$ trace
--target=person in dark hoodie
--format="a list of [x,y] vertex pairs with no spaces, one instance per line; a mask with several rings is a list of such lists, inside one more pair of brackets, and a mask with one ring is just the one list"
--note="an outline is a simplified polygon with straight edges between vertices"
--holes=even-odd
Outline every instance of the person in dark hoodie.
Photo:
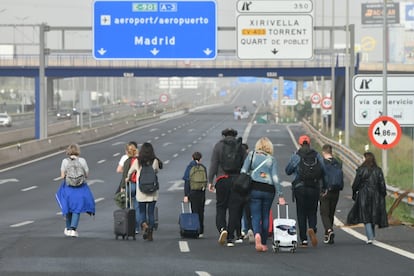
[[375,228],[376,224],[380,228],[388,227],[388,223],[385,200],[386,194],[386,185],[382,169],[377,164],[374,154],[370,152],[364,152],[364,162],[357,168],[355,177],[352,186],[354,204],[347,217],[347,224],[349,225],[363,223],[364,225],[367,238],[367,244],[372,244],[375,239]]
[[[320,154],[310,147],[310,139],[306,134],[299,137],[299,141],[300,148],[292,155],[290,160],[285,169],[287,175],[295,175],[294,181],[292,183],[292,191],[296,202],[297,216],[299,231],[299,237],[301,242],[300,247],[308,247],[308,235],[311,240],[312,246],[316,246],[318,242],[316,235],[317,227],[317,213],[320,193],[322,185],[322,179],[324,175],[325,169],[323,158]],[[312,168],[312,174],[309,169],[309,168]]]

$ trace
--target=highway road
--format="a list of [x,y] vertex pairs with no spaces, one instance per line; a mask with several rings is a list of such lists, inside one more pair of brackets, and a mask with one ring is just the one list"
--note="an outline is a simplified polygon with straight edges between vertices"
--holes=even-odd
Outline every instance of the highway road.
[[[257,253],[253,245],[246,242],[231,248],[220,246],[217,242],[218,234],[215,228],[215,194],[207,192],[205,237],[200,239],[182,239],[179,234],[178,219],[183,192],[182,176],[193,152],[197,150],[203,153],[203,162],[208,166],[213,146],[221,137],[221,129],[232,127],[238,130],[252,149],[258,137],[267,136],[273,141],[286,200],[290,203],[290,214],[296,219],[295,206],[292,202],[289,183],[290,179],[283,170],[295,148],[294,139],[302,132],[301,125],[249,124],[249,120],[234,120],[232,112],[235,105],[246,105],[252,110],[251,99],[266,98],[262,90],[255,93],[240,93],[232,104],[193,113],[141,127],[112,138],[81,146],[82,155],[87,159],[90,170],[89,184],[96,200],[96,216],[92,217],[82,214],[79,229],[79,238],[68,238],[63,235],[64,222],[54,197],[60,183],[57,179],[61,161],[65,156],[62,152],[50,155],[21,166],[0,171],[0,275],[198,275],[408,275],[413,272],[414,262],[412,255],[397,254],[382,246],[365,244],[364,240],[359,239],[353,232],[362,233],[360,228],[349,231],[337,227],[335,245],[325,245],[322,241],[323,236],[322,225],[320,220],[318,236],[320,242],[317,247],[300,248],[293,254],[285,252],[277,253],[271,252]],[[116,240],[113,231],[113,211],[117,208],[113,200],[114,193],[121,176],[115,172],[118,161],[124,151],[124,144],[133,139],[140,144],[149,140],[154,146],[157,154],[164,162],[164,168],[160,173],[160,196],[157,205],[159,209],[159,228],[154,234],[154,242],[144,241],[139,235],[136,240]],[[352,204],[349,185],[341,194],[337,215],[340,220],[344,218]],[[408,229],[400,239],[408,242],[412,248],[413,229]],[[378,230],[378,239],[381,243],[381,232],[386,230]]]

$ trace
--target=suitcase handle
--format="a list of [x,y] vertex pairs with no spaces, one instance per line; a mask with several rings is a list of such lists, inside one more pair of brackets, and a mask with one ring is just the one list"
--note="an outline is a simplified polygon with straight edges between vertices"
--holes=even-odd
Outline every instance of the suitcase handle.
[[182,213],[185,213],[185,205],[188,205],[189,213],[192,213],[191,205],[190,202],[185,203],[184,201],[181,201],[181,207]]
[[[280,219],[280,205],[278,202],[277,207],[277,218]],[[286,208],[286,217],[288,220],[289,216],[289,211],[288,204],[285,204]]]

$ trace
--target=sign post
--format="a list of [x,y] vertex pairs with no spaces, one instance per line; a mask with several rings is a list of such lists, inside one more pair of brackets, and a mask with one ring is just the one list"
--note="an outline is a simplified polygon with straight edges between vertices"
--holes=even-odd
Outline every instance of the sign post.
[[161,60],[165,59],[206,60],[216,59],[217,51],[217,31],[216,4],[215,0],[197,1],[189,1],[177,0],[169,2],[163,1],[103,1],[96,0],[93,5],[93,58],[100,60],[127,59],[152,59]]

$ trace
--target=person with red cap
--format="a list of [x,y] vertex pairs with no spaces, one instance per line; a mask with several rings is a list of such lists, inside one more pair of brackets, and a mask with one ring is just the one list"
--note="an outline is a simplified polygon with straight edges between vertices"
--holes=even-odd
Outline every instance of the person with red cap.
[[302,247],[307,247],[308,243],[308,235],[311,241],[312,246],[316,246],[318,242],[316,235],[317,227],[317,214],[319,198],[322,182],[323,175],[325,174],[325,168],[322,156],[320,154],[310,147],[311,142],[309,136],[305,135],[301,135],[298,140],[300,147],[291,157],[291,158],[285,169],[286,175],[294,175],[295,177],[292,183],[293,200],[296,201],[297,217],[299,232],[299,236]]

